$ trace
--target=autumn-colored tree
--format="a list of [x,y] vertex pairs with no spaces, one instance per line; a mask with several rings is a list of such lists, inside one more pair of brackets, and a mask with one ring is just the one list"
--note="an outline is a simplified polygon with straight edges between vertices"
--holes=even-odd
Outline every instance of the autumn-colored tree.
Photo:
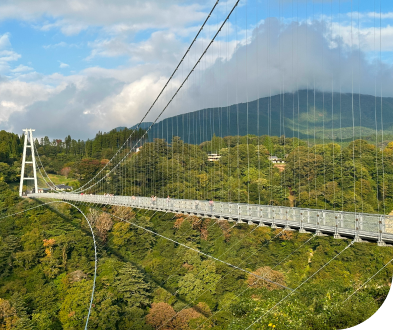
[[179,229],[184,221],[185,221],[185,218],[181,215],[176,215],[175,218],[175,222],[173,226],[175,229]]
[[188,222],[189,220],[191,224],[193,229],[196,229],[200,231],[201,227],[202,227],[202,223],[201,218],[192,215],[188,217]]
[[288,230],[285,230],[277,228],[274,232],[274,236],[280,234],[279,237],[282,240],[289,240],[293,239],[293,232]]
[[120,218],[124,220],[130,220],[134,218],[135,216],[135,212],[131,209],[133,208],[117,206],[113,206],[112,209],[112,211],[115,216]]
[[110,215],[106,213],[102,213],[99,217],[97,222],[96,222],[95,226],[96,230],[97,228],[98,234],[103,241],[106,241],[108,231],[112,229],[113,223],[112,219]]
[[[273,270],[270,267],[266,266],[258,269],[248,276],[247,280],[247,284],[252,288],[265,288],[270,291],[283,288],[280,285],[285,285],[285,277],[281,272]],[[278,283],[279,285],[272,283],[273,282]],[[267,281],[261,278],[269,280]],[[256,276],[252,275],[255,274]]]
[[106,241],[108,231],[112,229],[113,223],[111,216],[107,213],[102,213],[95,209],[90,209],[90,214],[89,212],[88,219],[89,221],[91,226],[96,229],[99,237],[104,241]]
[[51,257],[53,249],[53,245],[54,246],[56,242],[55,239],[51,238],[52,239],[44,239],[43,241],[43,245],[45,248],[45,253],[47,257]]
[[71,171],[71,167],[63,167],[60,172],[60,174],[66,177],[68,177],[68,176]]
[[152,326],[156,329],[160,328],[164,330],[175,329],[173,325],[173,320],[176,314],[172,306],[168,304],[163,302],[153,303],[149,312],[146,318],[146,322]]
[[201,320],[205,318],[205,317],[196,310],[193,308],[188,308],[180,311],[172,321],[173,327],[175,329],[182,329],[186,330],[190,329],[190,321],[196,319],[200,318]]

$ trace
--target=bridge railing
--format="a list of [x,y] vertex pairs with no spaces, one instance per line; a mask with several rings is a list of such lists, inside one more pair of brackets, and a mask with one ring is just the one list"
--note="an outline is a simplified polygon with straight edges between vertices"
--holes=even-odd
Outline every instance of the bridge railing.
[[166,211],[178,213],[187,213],[210,217],[240,221],[248,221],[249,223],[277,225],[304,230],[312,230],[318,233],[331,233],[335,235],[348,235],[357,238],[364,237],[378,240],[381,244],[385,241],[393,241],[393,216],[386,215],[325,210],[265,205],[222,202],[216,202],[196,200],[186,200],[129,196],[118,196],[63,193],[53,194],[47,193],[29,194],[28,197],[45,198],[53,198],[74,201],[125,206]]

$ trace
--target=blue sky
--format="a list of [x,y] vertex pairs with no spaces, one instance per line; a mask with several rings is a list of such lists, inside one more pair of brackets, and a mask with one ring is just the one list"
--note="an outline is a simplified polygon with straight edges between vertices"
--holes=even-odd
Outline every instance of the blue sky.
[[[139,121],[154,99],[187,48],[215,1],[107,0],[5,0],[0,3],[0,129],[18,132],[25,126],[34,126],[40,136],[48,135],[52,138],[63,138],[70,133],[75,139],[93,137],[98,130],[107,131],[118,126],[131,126]],[[359,81],[359,91],[371,93],[370,77],[377,77],[382,89],[391,82],[386,72],[391,72],[393,60],[393,4],[391,0],[315,1],[297,0],[243,0],[239,5],[210,51],[179,98],[163,117],[207,106],[221,105],[236,101],[220,95],[234,87],[234,81],[244,78],[249,82],[241,86],[238,101],[264,96],[279,92],[283,86],[289,91],[306,85],[310,76],[317,77],[319,89],[327,88],[326,77],[337,68],[337,60],[350,66],[356,64],[355,74]],[[175,79],[172,86],[153,110],[149,120],[154,119],[213,35],[235,1],[221,1]],[[350,73],[343,68],[339,83],[344,87]],[[256,61],[260,67],[258,72],[239,71],[239,67],[254,68]],[[393,96],[393,92],[386,89],[382,93]],[[296,70],[296,83],[290,73]],[[322,53],[324,62],[319,61]],[[266,74],[273,75],[266,80]],[[382,77],[382,67],[386,77]],[[258,83],[258,91],[253,88]],[[381,52],[379,42],[381,36]]]

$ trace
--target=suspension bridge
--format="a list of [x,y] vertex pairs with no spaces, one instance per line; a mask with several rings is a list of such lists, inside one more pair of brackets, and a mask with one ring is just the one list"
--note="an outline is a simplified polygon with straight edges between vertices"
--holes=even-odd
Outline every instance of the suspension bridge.
[[357,242],[364,240],[376,241],[380,246],[384,246],[388,243],[393,243],[393,217],[380,215],[326,210],[294,208],[288,207],[278,207],[266,205],[242,204],[193,200],[182,200],[162,198],[137,197],[123,196],[84,195],[65,193],[38,193],[26,195],[32,198],[46,198],[97,204],[102,205],[112,205],[166,212],[187,214],[216,219],[261,226],[270,226],[274,228],[282,227],[286,230],[298,230],[302,233],[313,232],[319,235],[333,235],[336,239],[350,238]]
[[[373,242],[382,247],[393,245],[393,217],[386,208],[386,193],[388,184],[385,176],[386,156],[383,151],[387,143],[378,127],[383,128],[383,100],[375,95],[375,147],[370,151],[364,149],[362,142],[357,145],[355,141],[362,138],[362,130],[354,124],[362,118],[362,98],[355,95],[352,79],[352,93],[347,96],[351,104],[346,104],[352,115],[352,135],[346,138],[342,136],[343,127],[333,127],[339,114],[341,123],[342,107],[340,95],[339,109],[335,109],[333,86],[331,93],[323,94],[323,108],[318,114],[316,103],[316,83],[314,79],[303,93],[307,103],[303,105],[308,115],[300,113],[300,99],[296,93],[292,94],[291,114],[286,113],[288,105],[284,90],[276,99],[280,107],[279,116],[273,113],[270,97],[266,104],[253,100],[253,107],[257,108],[255,117],[251,117],[251,108],[248,93],[242,106],[243,112],[239,112],[239,104],[224,104],[229,95],[218,96],[218,102],[224,103],[211,112],[206,111],[159,121],[164,113],[184,95],[183,91],[208,56],[224,50],[211,47],[225,30],[240,1],[235,2],[198,55],[190,59],[190,53],[217,6],[217,1],[170,77],[140,122],[137,129],[155,109],[154,119],[142,136],[136,139],[132,134],[106,163],[80,187],[71,192],[57,192],[42,163],[30,129],[25,129],[25,135],[20,187],[20,195],[32,198],[82,203],[99,206],[109,205],[187,215],[272,228],[281,228],[285,231],[297,230],[301,233],[311,233],[317,236],[331,235],[336,239],[351,239],[351,244],[366,241]],[[308,201],[316,199],[315,208],[284,204],[278,205],[260,203],[262,194],[282,196],[276,199],[293,203],[292,196],[296,186],[299,201],[301,192],[308,194]],[[282,160],[275,156],[271,147],[262,152],[262,143],[259,136],[263,134],[270,136],[272,131],[279,131],[283,140]],[[209,146],[205,142],[217,136],[223,138],[225,129],[230,132],[230,113],[235,117],[237,136],[224,146]],[[353,187],[352,201],[355,211],[345,211],[350,208],[344,201],[344,183]],[[245,43],[246,60],[262,51],[259,45],[252,47],[247,35]],[[311,185],[324,191],[325,209],[319,207],[318,198],[312,196]],[[37,174],[41,174],[51,193],[39,193]],[[227,191],[227,196],[212,193],[213,183],[219,176],[221,189]],[[378,202],[378,212],[364,212],[363,206],[371,200]],[[34,181],[34,192],[23,193],[24,180]],[[247,118],[243,140],[240,144],[240,117]],[[173,198],[181,187],[186,187],[189,198]],[[372,174],[364,168],[364,162],[374,162],[375,167]],[[334,191],[334,202],[328,205],[326,196],[329,189]],[[179,139],[179,127],[188,138],[188,145]],[[33,169],[31,177],[25,177],[25,167],[31,164]],[[367,188],[374,185],[378,186],[374,195],[367,195]],[[286,145],[285,129],[291,132],[291,144]],[[346,155],[342,150],[344,143],[353,143]],[[323,132],[315,125],[322,116]],[[341,207],[337,207],[336,195],[342,197]],[[31,149],[31,160],[26,160],[27,148]],[[257,197],[252,200],[250,191],[255,188]],[[179,177],[180,167],[186,168],[187,172]],[[301,145],[300,131],[304,136],[305,145]],[[322,164],[320,172],[316,174],[317,163]],[[163,105],[159,104],[164,95],[168,96]],[[287,172],[288,164],[291,160],[292,172]],[[249,131],[257,132],[256,137],[249,135]],[[309,186],[302,185],[302,179],[308,182]],[[305,127],[301,122],[310,119]],[[175,180],[178,185],[174,187],[170,186]],[[176,88],[170,87],[174,79]],[[288,120],[292,126],[291,130],[287,126]],[[336,79],[332,74],[332,86]],[[325,126],[325,121],[330,123],[331,127]],[[277,158],[281,164],[273,164]],[[262,131],[261,119],[265,125]],[[261,74],[256,67],[256,75]],[[254,145],[251,139],[258,140]],[[203,200],[200,196],[210,197]],[[322,137],[315,137],[322,132]]]

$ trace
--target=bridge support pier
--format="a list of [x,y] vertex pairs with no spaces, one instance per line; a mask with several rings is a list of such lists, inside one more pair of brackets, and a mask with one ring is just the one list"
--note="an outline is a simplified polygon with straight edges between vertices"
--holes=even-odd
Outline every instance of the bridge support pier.
[[380,240],[382,241],[378,240],[377,245],[381,247],[386,247],[387,245],[384,241]]
[[354,242],[357,243],[361,243],[364,241],[357,235],[355,235]]

